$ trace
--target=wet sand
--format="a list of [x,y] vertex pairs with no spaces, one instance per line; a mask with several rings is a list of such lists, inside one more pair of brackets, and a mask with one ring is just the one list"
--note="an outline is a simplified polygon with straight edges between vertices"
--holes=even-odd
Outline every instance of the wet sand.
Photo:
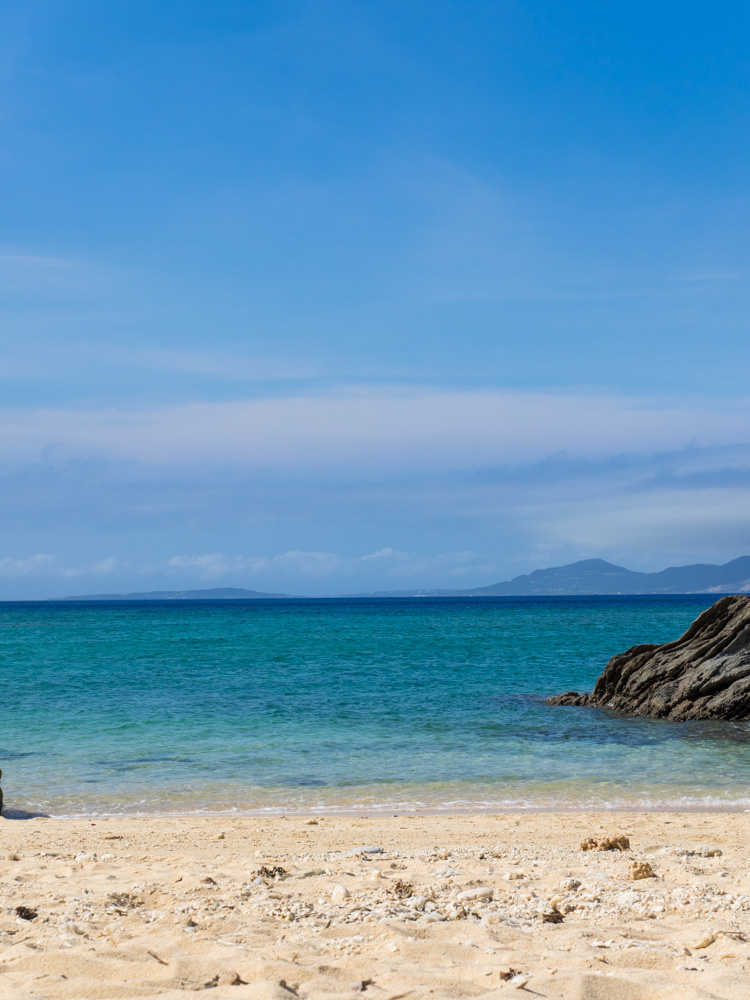
[[[0,820],[0,996],[18,998],[180,997],[210,988],[214,997],[286,1000],[366,995],[374,1000],[429,997],[542,997],[563,1000],[695,1000],[715,997],[745,1000],[750,994],[750,813],[682,812],[443,814],[368,818],[188,817]],[[620,833],[630,838],[630,851],[581,851],[582,839]],[[633,880],[634,869],[648,873],[648,865],[655,875]]]

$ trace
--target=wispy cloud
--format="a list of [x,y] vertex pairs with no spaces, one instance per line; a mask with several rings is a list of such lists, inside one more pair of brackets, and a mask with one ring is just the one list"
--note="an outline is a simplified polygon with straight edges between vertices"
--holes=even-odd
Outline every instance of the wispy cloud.
[[[53,581],[77,581],[64,592],[182,589],[217,583],[298,594],[326,594],[419,587],[456,588],[480,586],[537,568],[597,555],[633,568],[650,569],[698,561],[721,562],[750,551],[750,445],[721,446],[665,452],[574,456],[560,452],[544,458],[463,469],[359,465],[342,463],[338,476],[284,466],[268,471],[206,463],[187,466],[60,459],[51,451],[43,461],[0,467],[0,518],[14,537],[15,549],[0,560],[4,595],[58,596],[64,590]],[[88,557],[79,556],[75,547],[84,532]]]
[[47,554],[37,554],[26,558],[14,558],[8,557],[0,558],[0,576],[9,577],[16,577],[27,576],[42,573],[48,573],[54,561],[54,556]]
[[556,452],[600,457],[619,453],[667,451],[689,446],[732,445],[750,441],[750,404],[742,400],[685,401],[575,393],[513,392],[509,391],[447,392],[400,387],[376,392],[340,390],[334,394],[193,404],[155,409],[51,410],[6,410],[0,414],[0,459],[39,454],[51,446],[62,456],[96,456],[170,465],[193,462],[234,464],[284,471],[327,469],[457,469],[538,460]]
[[59,256],[25,252],[6,247],[4,251],[0,250],[0,292],[14,299],[20,295],[34,294],[42,297],[78,295],[92,290],[101,285],[105,273],[103,268],[97,266],[88,261],[67,256]]
[[24,558],[0,558],[0,576],[11,577],[36,576],[54,580],[75,580],[110,576],[127,571],[130,577],[146,577],[171,580],[176,587],[228,579],[249,585],[264,579],[333,580],[344,581],[374,571],[373,579],[400,581],[429,581],[431,574],[458,578],[500,568],[498,564],[469,551],[442,553],[434,556],[400,551],[389,547],[361,555],[344,555],[331,552],[292,550],[273,555],[228,555],[220,552],[176,555],[159,564],[149,561],[130,560],[127,564],[113,557],[90,563],[72,566],[50,554],[40,554]]
[[343,562],[340,558],[331,553],[323,552],[289,551],[275,556],[246,556],[242,555],[228,556],[219,552],[200,555],[174,555],[168,562],[169,569],[190,572],[208,579],[216,579],[230,575],[279,571],[301,576],[318,578],[328,576],[340,570]]
[[31,556],[19,558],[8,557],[0,558],[0,577],[37,577],[70,579],[88,576],[104,576],[113,574],[122,568],[122,563],[113,556],[93,563],[74,566],[65,565],[52,554],[37,554]]
[[564,499],[539,519],[538,531],[550,542],[565,546],[574,551],[597,552],[611,547],[614,539],[620,552],[632,551],[640,554],[652,546],[658,546],[659,551],[668,552],[684,545],[684,540],[708,535],[714,545],[720,546],[733,554],[742,554],[750,550],[750,519],[748,515],[747,486],[738,489],[707,485],[702,488],[630,490],[626,502],[609,499],[580,497]]
[[348,556],[322,551],[290,551],[272,556],[229,556],[219,553],[173,556],[168,562],[168,568],[212,580],[232,576],[253,574],[318,579],[335,577],[346,578],[360,575],[374,569],[377,576],[385,580],[429,579],[430,575],[458,577],[485,572],[490,568],[498,570],[498,564],[469,551],[442,553],[433,556],[400,551],[387,547],[375,552],[362,555]]
[[95,575],[100,576],[109,575],[117,572],[121,564],[115,557],[109,557],[94,563],[90,568],[89,572]]
[[308,380],[326,376],[327,372],[321,366],[287,358],[283,359],[264,356],[259,354],[251,356],[235,351],[223,350],[192,351],[184,349],[162,349],[143,347],[136,350],[110,347],[98,350],[102,362],[121,364],[133,369],[149,369],[160,372],[199,376],[205,380],[215,379],[230,382],[251,382]]

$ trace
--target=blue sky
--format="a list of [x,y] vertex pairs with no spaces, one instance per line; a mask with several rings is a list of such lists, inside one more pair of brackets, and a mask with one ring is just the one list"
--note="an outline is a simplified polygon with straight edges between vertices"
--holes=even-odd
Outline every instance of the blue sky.
[[95,591],[235,585],[310,594],[487,584],[545,565],[598,555],[641,570],[694,561],[723,561],[750,551],[749,248],[750,11],[743,5],[386,0],[349,2],[141,2],[0,2],[0,599]]

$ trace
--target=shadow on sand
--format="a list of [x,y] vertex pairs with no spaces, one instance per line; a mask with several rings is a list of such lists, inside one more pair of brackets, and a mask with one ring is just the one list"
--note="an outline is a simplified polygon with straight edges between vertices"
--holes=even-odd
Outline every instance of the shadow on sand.
[[20,809],[16,809],[5,807],[2,811],[2,818],[10,820],[26,820],[38,818],[50,818],[50,816],[42,812],[32,812]]

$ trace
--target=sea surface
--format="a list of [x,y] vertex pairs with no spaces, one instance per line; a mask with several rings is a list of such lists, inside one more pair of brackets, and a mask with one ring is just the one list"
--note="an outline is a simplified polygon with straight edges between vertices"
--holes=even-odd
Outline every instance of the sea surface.
[[54,815],[190,812],[401,812],[413,809],[486,809],[584,807],[750,806],[750,723],[685,723],[619,718],[601,709],[548,707],[544,697],[571,689],[590,690],[609,657],[637,643],[676,639],[714,599],[710,596],[657,597],[295,600],[131,603],[0,603],[0,672],[3,694],[0,727],[0,756],[7,813],[42,812]]

